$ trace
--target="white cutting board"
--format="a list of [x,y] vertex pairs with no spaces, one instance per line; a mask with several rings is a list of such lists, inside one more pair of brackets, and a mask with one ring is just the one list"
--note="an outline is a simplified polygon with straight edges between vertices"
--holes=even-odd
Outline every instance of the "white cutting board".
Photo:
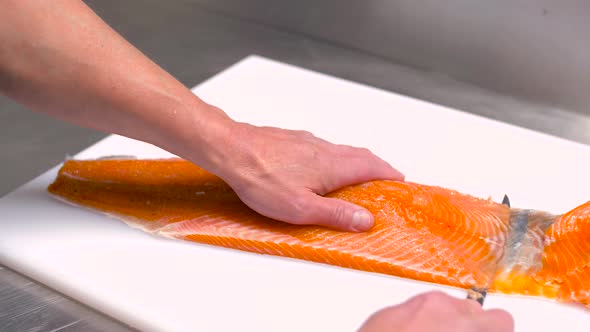
[[[464,291],[419,282],[288,259],[259,255],[154,237],[96,213],[68,206],[49,197],[44,190],[57,174],[54,168],[0,200],[0,262],[141,330],[152,331],[355,331],[370,314],[383,307],[401,302],[413,295],[437,288],[462,298]],[[544,209],[558,213],[572,208],[590,199],[590,148],[585,146],[340,79],[253,56],[247,58],[194,89],[199,96],[223,109],[236,119],[256,124],[308,130],[321,137],[334,142],[366,147],[405,172],[408,180],[454,188],[467,193],[499,200],[506,192],[515,206]],[[590,313],[578,308],[537,299],[489,295],[485,307],[507,309],[515,316],[518,331],[589,331]],[[147,144],[116,136],[111,136],[79,154],[75,158],[93,158],[109,155],[134,155],[145,158],[168,156],[166,152]]]

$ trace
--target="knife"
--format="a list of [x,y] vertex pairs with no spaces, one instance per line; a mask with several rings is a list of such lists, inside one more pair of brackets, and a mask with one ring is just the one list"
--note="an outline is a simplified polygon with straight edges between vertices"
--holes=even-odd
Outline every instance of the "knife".
[[[477,301],[482,307],[486,297],[488,291],[489,285],[483,288],[481,287],[474,287],[470,288],[467,292],[467,299],[469,299]],[[504,195],[502,202],[502,204],[507,206],[510,207],[510,201],[507,195]]]

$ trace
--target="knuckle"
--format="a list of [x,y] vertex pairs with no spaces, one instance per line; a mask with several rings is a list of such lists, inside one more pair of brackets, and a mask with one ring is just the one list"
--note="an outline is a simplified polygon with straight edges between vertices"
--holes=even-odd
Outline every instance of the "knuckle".
[[352,157],[364,159],[371,158],[373,158],[374,154],[367,148],[361,147],[355,147],[349,146],[344,149],[345,153]]
[[515,323],[513,318],[511,314],[504,310],[496,309],[491,309],[484,314],[490,318],[486,321],[494,322],[494,325],[500,327],[499,331],[513,331]]
[[373,155],[373,153],[367,148],[361,147],[363,148],[357,148],[357,151],[362,154],[367,155]]
[[434,310],[438,310],[442,307],[448,309],[449,304],[449,296],[445,293],[441,291],[434,291],[424,294],[424,297],[422,301],[422,305],[423,310],[428,310],[426,311]]
[[291,218],[292,222],[291,223],[300,225],[308,223],[309,216],[314,213],[312,212],[309,206],[309,199],[303,195],[293,195],[291,202]]
[[477,302],[473,300],[469,299],[465,299],[460,302],[462,306],[464,311],[472,313],[479,313],[483,311],[483,309],[481,305]]
[[342,225],[346,223],[347,207],[342,204],[334,204],[334,207],[332,208],[331,215],[331,222],[336,226]]
[[414,302],[418,303],[419,307],[422,308],[426,302],[430,301],[431,296],[431,292],[426,292],[428,293],[423,293],[416,296],[413,299]]
[[439,303],[443,302],[447,299],[447,295],[441,291],[432,291],[430,292],[425,294],[425,301],[431,303],[431,302],[435,303]]
[[412,300],[413,301],[419,303],[417,304],[422,304],[426,301],[430,294],[430,292],[426,292],[428,293],[422,293],[418,295],[413,297]]
[[299,130],[295,133],[300,137],[306,139],[313,138],[314,136],[311,132],[304,130]]

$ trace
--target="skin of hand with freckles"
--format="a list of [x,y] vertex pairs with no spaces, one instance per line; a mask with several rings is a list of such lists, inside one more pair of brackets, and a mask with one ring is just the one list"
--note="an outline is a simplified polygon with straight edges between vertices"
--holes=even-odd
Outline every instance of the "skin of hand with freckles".
[[413,332],[417,331],[424,332],[514,332],[514,322],[512,316],[506,311],[497,309],[485,310],[476,302],[472,300],[455,298],[442,292],[428,292],[416,296],[401,304],[380,310],[367,319],[358,332]]
[[222,110],[205,102],[135,48],[100,19],[84,2],[77,0],[0,0],[0,91],[34,111],[45,113],[78,125],[151,143],[188,160],[221,177],[234,189],[245,203],[261,214],[285,222],[297,224],[317,224],[348,231],[364,231],[371,227],[374,220],[366,209],[339,200],[319,196],[347,185],[375,179],[403,180],[403,175],[381,159],[364,149],[333,144],[305,132],[255,126],[230,119]]

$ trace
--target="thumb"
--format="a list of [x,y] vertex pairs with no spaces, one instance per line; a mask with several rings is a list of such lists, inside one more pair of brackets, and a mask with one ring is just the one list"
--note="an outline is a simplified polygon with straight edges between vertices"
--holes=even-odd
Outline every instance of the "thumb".
[[483,331],[506,332],[513,332],[515,323],[513,318],[510,313],[506,311],[498,309],[493,309],[487,311],[480,315],[479,320]]
[[299,224],[314,224],[345,231],[361,232],[370,229],[374,223],[374,219],[370,212],[364,208],[348,202],[335,198],[322,197],[311,192],[307,192],[304,197],[305,203],[304,205],[306,210]]

